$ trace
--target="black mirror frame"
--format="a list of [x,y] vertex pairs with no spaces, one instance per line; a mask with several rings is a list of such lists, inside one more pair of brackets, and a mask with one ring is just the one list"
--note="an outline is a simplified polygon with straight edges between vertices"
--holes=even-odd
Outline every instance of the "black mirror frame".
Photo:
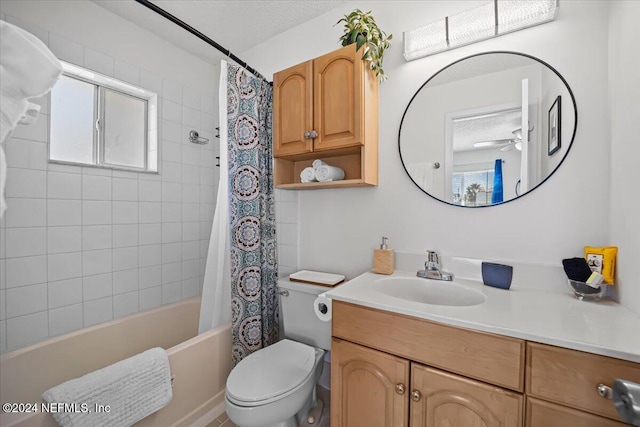
[[[570,86],[561,74],[553,67],[546,62],[534,56],[519,52],[509,51],[489,51],[475,54],[459,59],[442,68],[435,73],[423,84],[417,90],[410,100],[402,116],[398,133],[398,151],[403,168],[410,179],[422,192],[437,201],[451,206],[472,209],[485,208],[497,206],[517,200],[534,191],[544,184],[561,166],[567,157],[573,145],[578,126],[578,114],[576,101]],[[558,76],[568,90],[574,110],[574,129],[565,155],[551,173],[535,186],[525,193],[511,199],[496,204],[476,206],[468,206],[458,205],[438,198],[429,193],[416,183],[409,173],[402,156],[400,139],[402,130],[402,125],[405,119],[407,112],[415,98],[428,83],[439,74],[450,67],[462,61],[472,58],[490,54],[512,54],[522,56],[538,62],[546,66]]]

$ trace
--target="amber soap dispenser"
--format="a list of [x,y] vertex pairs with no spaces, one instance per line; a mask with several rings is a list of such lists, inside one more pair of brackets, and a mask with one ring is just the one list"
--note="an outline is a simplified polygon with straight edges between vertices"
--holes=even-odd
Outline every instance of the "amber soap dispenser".
[[394,251],[388,248],[387,237],[382,237],[382,242],[379,249],[375,249],[374,251],[373,272],[379,274],[391,275],[394,271]]

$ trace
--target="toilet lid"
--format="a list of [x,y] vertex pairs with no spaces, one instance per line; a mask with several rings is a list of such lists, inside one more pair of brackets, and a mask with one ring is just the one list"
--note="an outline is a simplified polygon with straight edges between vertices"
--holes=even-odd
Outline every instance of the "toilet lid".
[[315,361],[315,349],[307,345],[286,339],[253,353],[241,361],[232,371],[227,379],[226,388],[227,395],[236,401],[253,403],[270,399],[286,393],[304,382],[314,369]]

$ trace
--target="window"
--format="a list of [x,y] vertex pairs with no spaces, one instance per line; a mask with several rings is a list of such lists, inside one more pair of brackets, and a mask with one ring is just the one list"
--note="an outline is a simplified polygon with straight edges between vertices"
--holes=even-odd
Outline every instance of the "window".
[[494,170],[478,170],[480,171],[453,172],[453,191],[452,200],[454,204],[465,206],[480,206],[492,204],[492,197],[494,177]]
[[51,107],[49,159],[53,162],[69,163],[128,170],[156,172],[158,162],[157,121],[157,94],[112,78],[104,76],[74,65],[62,62],[64,73],[51,91]]

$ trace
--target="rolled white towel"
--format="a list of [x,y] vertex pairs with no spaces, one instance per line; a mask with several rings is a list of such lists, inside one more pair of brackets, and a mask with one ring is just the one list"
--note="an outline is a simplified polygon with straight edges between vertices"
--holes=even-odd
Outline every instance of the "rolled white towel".
[[321,166],[326,164],[325,162],[319,159],[317,159],[312,162],[312,166],[315,170],[316,169]]
[[316,175],[316,179],[321,182],[334,181],[343,180],[345,175],[344,170],[338,167],[326,165],[320,165],[315,171]]
[[302,183],[315,182],[317,181],[316,175],[316,171],[311,167],[305,167],[307,168],[303,169],[300,175],[301,181]]

